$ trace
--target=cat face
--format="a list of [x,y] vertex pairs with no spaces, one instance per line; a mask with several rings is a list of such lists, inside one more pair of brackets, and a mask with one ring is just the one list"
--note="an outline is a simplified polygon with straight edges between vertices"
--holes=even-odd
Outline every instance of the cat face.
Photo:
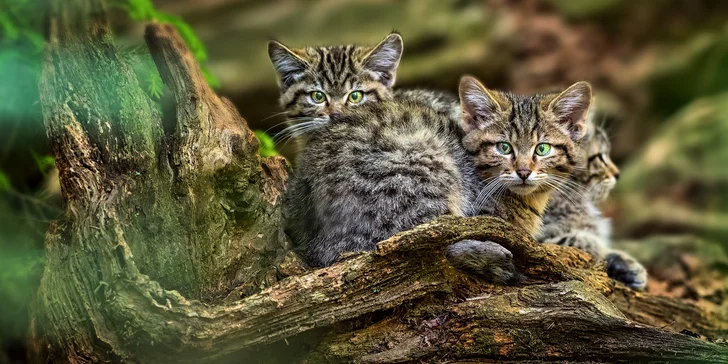
[[268,47],[269,56],[278,75],[281,92],[280,104],[290,118],[317,118],[327,120],[329,115],[341,112],[345,108],[353,107],[367,103],[392,98],[391,88],[394,84],[397,69],[403,48],[402,39],[399,34],[392,33],[375,47],[356,46],[354,45],[289,49],[279,42],[271,41]]
[[594,127],[594,129],[586,138],[584,149],[585,153],[584,158],[587,167],[575,172],[574,177],[576,181],[586,188],[590,196],[594,202],[601,202],[605,200],[615,185],[619,177],[619,169],[610,158],[611,146],[608,135],[604,129],[600,127]]
[[496,189],[502,187],[517,195],[525,196],[533,193],[550,191],[571,183],[569,177],[580,158],[580,145],[586,130],[586,115],[592,99],[591,86],[585,82],[576,83],[561,93],[527,96],[489,90],[474,78],[467,76],[461,80],[459,91],[463,112],[462,127],[466,133],[462,144],[472,156],[480,178],[489,184],[493,183]]

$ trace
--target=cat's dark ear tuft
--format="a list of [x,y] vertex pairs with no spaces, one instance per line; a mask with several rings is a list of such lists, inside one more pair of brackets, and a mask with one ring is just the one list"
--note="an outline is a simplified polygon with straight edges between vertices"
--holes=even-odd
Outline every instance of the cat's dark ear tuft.
[[299,56],[280,42],[271,39],[268,44],[268,51],[269,57],[279,77],[279,83],[282,89],[285,89],[295,82],[306,69],[308,63]]
[[569,134],[572,140],[578,140],[583,138],[586,134],[589,111],[592,101],[592,89],[589,83],[584,81],[580,81],[572,85],[549,102],[547,110],[553,113],[557,121]]
[[459,96],[463,115],[462,126],[465,131],[468,132],[478,129],[484,129],[492,125],[503,112],[504,108],[501,104],[504,102],[497,92],[491,91],[485,88],[480,81],[473,77],[466,75],[461,78],[459,86]]
[[378,78],[381,83],[387,87],[391,87],[395,84],[396,74],[403,50],[403,41],[401,36],[396,32],[390,34],[368,53],[364,58],[363,67],[373,72]]

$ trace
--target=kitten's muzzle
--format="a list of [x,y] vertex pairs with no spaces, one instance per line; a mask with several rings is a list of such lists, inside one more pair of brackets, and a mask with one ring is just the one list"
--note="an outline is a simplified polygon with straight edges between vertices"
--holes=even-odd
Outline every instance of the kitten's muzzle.
[[517,175],[525,182],[531,174],[533,172],[529,169],[518,169],[516,172]]

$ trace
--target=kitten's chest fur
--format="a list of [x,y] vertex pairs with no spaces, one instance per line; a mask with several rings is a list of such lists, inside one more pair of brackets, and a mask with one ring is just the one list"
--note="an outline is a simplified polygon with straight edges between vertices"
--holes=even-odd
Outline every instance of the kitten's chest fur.
[[532,236],[537,236],[541,229],[543,221],[542,217],[544,214],[551,195],[551,191],[543,191],[535,192],[527,196],[522,196],[506,191],[503,195],[495,199],[486,202],[486,206],[479,213],[496,216],[514,225],[522,228]]
[[587,231],[603,238],[605,242],[608,241],[611,234],[611,225],[609,219],[602,216],[601,212],[587,196],[583,195],[575,195],[568,198],[560,194],[556,194],[550,200],[546,212],[543,217],[544,222],[544,226],[537,238],[540,240],[547,240],[574,231]]

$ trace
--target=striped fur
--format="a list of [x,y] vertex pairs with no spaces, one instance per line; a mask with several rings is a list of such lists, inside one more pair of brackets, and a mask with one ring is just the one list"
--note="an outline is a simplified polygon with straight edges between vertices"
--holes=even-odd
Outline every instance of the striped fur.
[[336,261],[341,253],[372,250],[378,242],[396,233],[410,228],[444,214],[465,215],[478,185],[473,167],[460,142],[462,134],[457,124],[436,110],[421,104],[406,100],[389,100],[348,109],[330,119],[331,123],[311,133],[309,142],[299,157],[296,170],[290,182],[284,206],[287,225],[286,230],[308,262],[314,266],[327,266]]
[[585,159],[587,163],[585,167],[576,171],[574,175],[574,180],[586,188],[589,196],[596,204],[605,201],[616,184],[619,177],[619,169],[613,162],[610,157],[611,145],[609,138],[605,130],[600,127],[593,126],[592,135],[591,134],[585,150],[586,154]]
[[608,136],[602,128],[590,126],[590,132],[582,149],[582,163],[572,176],[572,188],[555,195],[549,202],[547,212],[544,216],[544,225],[537,238],[542,242],[575,247],[585,251],[599,259],[607,261],[607,271],[609,276],[634,289],[643,289],[647,282],[647,273],[644,267],[635,259],[625,252],[610,248],[611,222],[602,215],[596,204],[605,200],[614,186],[619,175],[619,170],[609,157],[611,148]]

